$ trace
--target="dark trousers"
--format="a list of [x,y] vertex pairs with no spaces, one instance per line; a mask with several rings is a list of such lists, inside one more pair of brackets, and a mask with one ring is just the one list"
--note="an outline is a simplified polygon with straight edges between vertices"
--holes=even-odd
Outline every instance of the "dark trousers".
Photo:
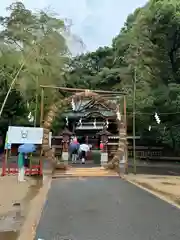
[[81,151],[81,159],[85,159],[86,161],[86,151]]

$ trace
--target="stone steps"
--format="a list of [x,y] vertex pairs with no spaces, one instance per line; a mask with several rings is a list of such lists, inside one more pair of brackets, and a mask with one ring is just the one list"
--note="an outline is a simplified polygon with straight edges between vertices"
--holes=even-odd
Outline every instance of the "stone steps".
[[107,170],[102,167],[98,167],[88,168],[89,167],[81,168],[83,167],[79,168],[72,167],[74,168],[71,168],[66,171],[56,170],[54,174],[53,173],[53,178],[64,177],[103,177],[105,176],[110,177],[114,177],[119,175],[114,171],[110,170]]

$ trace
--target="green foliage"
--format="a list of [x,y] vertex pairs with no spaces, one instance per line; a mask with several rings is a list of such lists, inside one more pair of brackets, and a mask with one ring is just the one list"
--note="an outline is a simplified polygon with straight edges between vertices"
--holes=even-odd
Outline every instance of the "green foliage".
[[[11,83],[18,71],[21,65],[23,64],[22,70],[18,76],[17,80],[14,84],[12,93],[16,92],[22,100],[22,104],[24,107],[24,113],[26,113],[26,117],[24,120],[23,113],[21,118],[17,120],[21,123],[28,125],[27,117],[30,111],[34,117],[38,117],[35,121],[39,123],[40,113],[40,85],[58,85],[60,86],[65,85],[65,81],[64,74],[67,70],[67,65],[69,61],[70,55],[64,35],[66,31],[66,26],[64,22],[50,13],[42,11],[35,13],[25,8],[22,2],[17,2],[10,5],[8,9],[9,13],[9,17],[0,17],[0,23],[2,27],[0,34],[0,78],[3,82],[6,78],[7,90],[1,89],[2,92],[0,101],[1,105]],[[45,113],[50,105],[60,97],[61,97],[57,92],[51,89],[47,89],[45,92]],[[18,112],[21,108],[18,104],[16,107],[17,112],[11,108],[8,113],[19,116]],[[12,100],[12,94],[8,97],[8,101]],[[12,121],[12,117],[8,115],[9,121]],[[5,107],[3,114],[7,114],[6,108]],[[16,124],[15,119],[12,124]],[[1,121],[3,121],[4,115],[3,115]],[[7,107],[8,103],[4,106]]]
[[[26,105],[20,93],[14,90],[14,91],[11,92],[7,101],[2,115],[0,121],[0,135],[4,137],[5,137],[6,133],[7,130],[9,125],[19,125],[20,121],[26,123],[27,123],[28,119],[27,118],[27,110]],[[8,90],[9,86],[5,78],[0,78],[1,89],[0,94],[0,102],[2,102],[3,101]]]
[[[14,119],[14,124],[18,121],[25,123],[29,112],[34,113],[38,103],[37,116],[39,120],[40,85],[53,85],[73,87],[93,89],[116,90],[123,90],[128,93],[127,100],[128,124],[129,129],[132,130],[133,92],[133,87],[136,80],[136,128],[137,134],[140,134],[144,140],[152,143],[157,142],[163,143],[171,147],[178,152],[180,145],[179,125],[180,121],[180,8],[180,2],[175,0],[150,0],[144,7],[136,9],[134,13],[130,14],[119,34],[113,39],[111,47],[102,47],[93,52],[89,52],[71,59],[65,37],[66,25],[62,20],[48,13],[42,11],[35,13],[25,8],[23,4],[19,2],[12,4],[9,8],[10,13],[9,17],[1,17],[0,22],[3,27],[0,33],[0,79],[1,83],[7,86],[0,91],[0,102],[2,102],[5,94],[20,65],[24,62],[24,66],[17,80],[15,87],[16,91],[12,91],[8,101],[12,100],[12,95],[16,93],[13,97],[16,101],[17,105],[11,106],[12,102],[8,102],[5,107],[3,118],[1,119],[0,126],[7,126],[9,119]],[[63,96],[54,91],[47,90],[45,93],[45,111],[50,104],[58,98],[62,98]],[[53,126],[53,130],[56,131],[62,127],[63,121],[61,118],[57,118]],[[155,111],[159,114],[161,120],[161,124],[157,124],[154,118]],[[22,113],[26,114],[19,119]],[[25,106],[28,101],[29,107]],[[11,109],[9,114],[7,109]],[[151,131],[147,130],[151,126]],[[22,102],[19,106],[18,101]]]
[[[180,2],[173,0],[150,0],[144,7],[136,9],[134,13],[128,16],[127,20],[120,32],[113,40],[112,47],[99,48],[96,52],[86,54],[74,59],[72,63],[72,69],[68,83],[71,86],[79,85],[84,87],[106,89],[124,90],[129,93],[127,99],[128,125],[130,129],[132,125],[133,97],[133,87],[135,79],[136,81],[136,130],[144,139],[144,141],[158,142],[166,144],[177,151],[180,146],[179,128],[180,116],[179,102],[180,98]],[[161,120],[161,124],[157,124],[154,117],[156,111],[159,115]],[[151,131],[148,131],[149,126],[152,126]]]

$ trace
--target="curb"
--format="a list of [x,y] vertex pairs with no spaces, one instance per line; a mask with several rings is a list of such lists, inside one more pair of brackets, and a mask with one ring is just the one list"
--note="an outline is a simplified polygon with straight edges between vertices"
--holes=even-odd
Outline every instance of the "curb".
[[140,188],[145,191],[150,193],[160,199],[167,203],[168,203],[177,208],[180,209],[180,205],[176,204],[173,200],[171,200],[159,193],[157,191],[154,187],[153,190],[147,189],[149,188],[144,187],[139,183],[137,183],[131,180],[129,180],[126,178],[124,178],[124,180],[134,185],[139,188]]
[[45,205],[46,197],[51,186],[52,178],[50,177],[45,177],[44,181],[43,186],[40,190],[37,196],[34,198],[30,204],[29,209],[29,211],[21,229],[20,232],[19,236],[17,240],[34,240],[36,235],[36,230],[39,223],[44,206]]

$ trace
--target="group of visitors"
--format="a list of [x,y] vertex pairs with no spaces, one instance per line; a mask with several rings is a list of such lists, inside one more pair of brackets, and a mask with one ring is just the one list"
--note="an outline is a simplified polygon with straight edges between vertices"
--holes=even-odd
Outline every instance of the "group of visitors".
[[88,144],[85,143],[85,141],[81,141],[83,142],[80,144],[77,139],[77,137],[75,137],[71,140],[69,148],[69,152],[71,159],[72,163],[76,163],[78,159],[80,159],[82,164],[86,164],[85,163],[87,157],[87,154],[90,149]]

